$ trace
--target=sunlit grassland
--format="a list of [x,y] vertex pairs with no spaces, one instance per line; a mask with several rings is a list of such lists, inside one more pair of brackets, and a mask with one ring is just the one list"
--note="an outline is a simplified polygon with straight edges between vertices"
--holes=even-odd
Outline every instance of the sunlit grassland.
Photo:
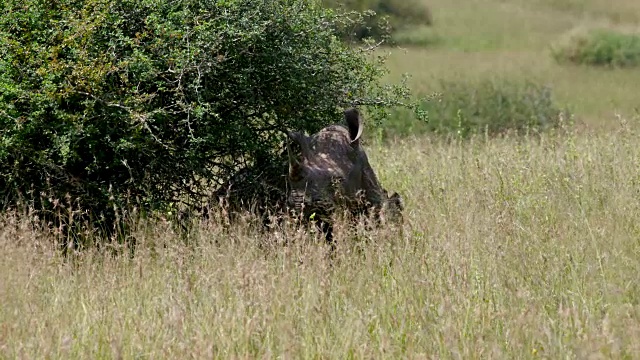
[[423,95],[438,90],[438,80],[500,78],[537,81],[551,85],[559,102],[566,104],[591,128],[578,132],[570,126],[541,136],[456,140],[426,136],[366,144],[369,158],[385,189],[401,192],[406,204],[404,227],[351,230],[342,222],[336,227],[337,251],[332,261],[326,245],[312,234],[285,227],[266,234],[241,223],[227,230],[219,219],[200,224],[185,239],[169,221],[157,220],[137,224],[133,235],[138,244],[134,258],[89,250],[65,260],[51,247],[52,237],[27,226],[28,214],[0,215],[0,359],[8,358],[315,358],[415,358],[462,359],[487,358],[529,359],[540,358],[640,358],[640,131],[633,116],[640,88],[640,73],[638,69],[615,70],[555,65],[548,51],[549,44],[575,27],[604,23],[613,26],[637,22],[637,1],[621,0],[610,6],[607,0],[564,1],[432,0],[435,28],[418,30],[439,40],[432,48],[392,49],[390,79],[410,71],[412,87]]
[[[620,123],[615,131],[606,134],[548,135],[537,138],[474,139],[460,143],[426,138],[405,140],[392,147],[370,146],[370,158],[386,188],[400,191],[406,199],[406,222],[403,228],[362,231],[355,238],[343,224],[337,230],[338,251],[332,263],[325,245],[311,236],[288,228],[264,235],[240,224],[227,233],[217,221],[199,226],[186,247],[169,224],[159,221],[139,227],[135,234],[140,246],[134,259],[86,252],[66,263],[46,245],[51,239],[26,228],[22,218],[4,217],[0,230],[0,353],[2,358],[211,358],[263,357],[310,358],[487,358],[564,358],[568,357],[637,358],[640,354],[640,277],[640,205],[637,200],[640,189],[640,146],[638,132]],[[285,234],[295,242],[284,247]]]
[[439,90],[439,80],[461,80],[505,79],[515,81],[534,81],[551,87],[555,98],[560,104],[569,106],[576,116],[577,120],[591,127],[614,127],[617,114],[632,118],[640,105],[636,95],[640,89],[640,69],[608,69],[556,64],[551,55],[550,46],[574,29],[584,27],[612,27],[637,28],[638,1],[617,1],[613,3],[601,1],[535,1],[461,0],[447,1],[435,0],[429,2],[435,18],[433,27],[423,28],[401,36],[423,37],[431,39],[426,47],[410,46],[381,50],[392,54],[388,62],[391,73],[388,78],[395,81],[402,73],[409,72],[412,77],[410,83],[416,94],[429,94]]

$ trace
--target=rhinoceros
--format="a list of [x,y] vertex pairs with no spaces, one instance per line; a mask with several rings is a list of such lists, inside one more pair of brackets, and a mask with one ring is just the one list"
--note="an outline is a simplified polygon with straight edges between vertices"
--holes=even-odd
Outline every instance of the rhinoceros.
[[337,209],[344,209],[353,215],[372,215],[379,221],[384,218],[397,222],[402,221],[403,201],[401,196],[395,192],[390,196],[380,183],[361,144],[363,128],[359,111],[353,107],[344,111],[346,126],[338,125],[331,125],[310,136],[298,131],[286,131],[292,145],[289,149],[289,164],[287,205],[306,220],[315,220],[325,233],[327,241],[333,244],[332,233],[331,216]]

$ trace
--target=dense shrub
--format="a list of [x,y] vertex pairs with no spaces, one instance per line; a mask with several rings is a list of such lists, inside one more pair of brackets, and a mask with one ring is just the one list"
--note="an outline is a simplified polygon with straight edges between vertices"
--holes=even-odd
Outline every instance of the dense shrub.
[[570,63],[601,66],[622,67],[635,66],[640,65],[640,34],[636,33],[632,33],[618,32],[614,30],[604,29],[594,29],[590,30],[578,30],[572,32],[552,47],[552,53],[555,59],[561,63]]
[[190,207],[197,206],[208,193],[246,167],[278,161],[285,128],[315,131],[328,124],[342,120],[342,107],[354,104],[385,106],[396,103],[407,93],[400,87],[382,88],[377,81],[383,73],[382,59],[375,59],[362,49],[344,44],[333,33],[346,18],[307,0],[252,1],[248,0],[69,0],[46,2],[37,0],[5,0],[0,7],[0,133],[0,207],[14,207],[20,200],[37,209],[55,212],[65,203],[80,211],[67,224],[84,220],[108,229],[130,204],[141,210],[165,209],[179,201]]
[[441,81],[438,95],[423,103],[422,108],[429,113],[429,122],[409,122],[406,112],[401,109],[392,110],[392,120],[386,123],[382,131],[381,137],[404,136],[422,133],[433,133],[466,137],[472,134],[485,133],[491,136],[509,132],[543,131],[558,126],[562,115],[568,116],[568,111],[554,103],[550,88],[530,82],[526,83],[506,81],[483,80],[478,82],[470,81]]
[[428,26],[432,24],[432,15],[429,8],[420,0],[322,0],[325,6],[346,11],[355,11],[359,14],[365,14],[362,21],[356,22],[350,27],[344,29],[343,35],[347,38],[353,40],[358,40],[369,37],[375,38],[379,40],[396,31],[415,26]]

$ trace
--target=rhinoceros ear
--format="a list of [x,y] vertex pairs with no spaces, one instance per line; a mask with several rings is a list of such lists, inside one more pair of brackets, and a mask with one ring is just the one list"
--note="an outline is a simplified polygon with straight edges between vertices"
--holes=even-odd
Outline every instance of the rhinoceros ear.
[[304,159],[308,152],[308,146],[307,139],[305,135],[299,132],[291,132],[287,131],[287,134],[293,143],[291,147],[287,141],[287,147],[289,162],[289,177],[292,179],[298,179],[302,177],[303,168],[302,165]]
[[351,143],[355,146],[359,145],[359,140],[363,132],[363,128],[359,112],[356,108],[351,108],[344,111],[345,118],[348,128],[351,140]]
[[302,156],[307,156],[309,152],[309,144],[308,137],[304,134],[300,132],[294,132],[288,131],[286,132],[290,140],[292,140],[294,145],[300,150]]
[[389,201],[395,205],[400,211],[404,210],[404,203],[403,199],[399,193],[395,192],[389,197]]

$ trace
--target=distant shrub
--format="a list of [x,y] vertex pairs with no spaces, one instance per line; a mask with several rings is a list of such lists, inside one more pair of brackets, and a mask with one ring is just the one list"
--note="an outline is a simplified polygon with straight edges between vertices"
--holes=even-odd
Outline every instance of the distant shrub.
[[547,87],[530,82],[526,83],[517,82],[484,80],[480,82],[462,81],[441,81],[439,95],[423,103],[422,109],[428,112],[428,122],[407,122],[409,114],[401,109],[391,111],[391,120],[385,123],[380,137],[403,136],[429,132],[446,135],[453,134],[463,137],[478,133],[493,135],[509,132],[523,133],[528,130],[542,131],[559,126],[561,113],[567,114],[566,110],[557,105],[552,99],[551,90]]
[[[428,26],[432,24],[432,14],[429,8],[420,0],[322,0],[323,4],[328,7],[336,9],[341,9],[345,11],[356,11],[360,14],[365,14],[365,21],[361,22],[356,22],[352,28],[343,33],[343,37],[353,40],[359,40],[369,37],[380,39],[391,33],[414,26]],[[366,15],[366,11],[373,11],[374,14]]]
[[640,65],[640,34],[617,31],[609,29],[601,29],[583,30],[579,30],[573,31],[552,47],[552,56],[560,63],[571,63],[600,66],[623,67],[635,66]]

